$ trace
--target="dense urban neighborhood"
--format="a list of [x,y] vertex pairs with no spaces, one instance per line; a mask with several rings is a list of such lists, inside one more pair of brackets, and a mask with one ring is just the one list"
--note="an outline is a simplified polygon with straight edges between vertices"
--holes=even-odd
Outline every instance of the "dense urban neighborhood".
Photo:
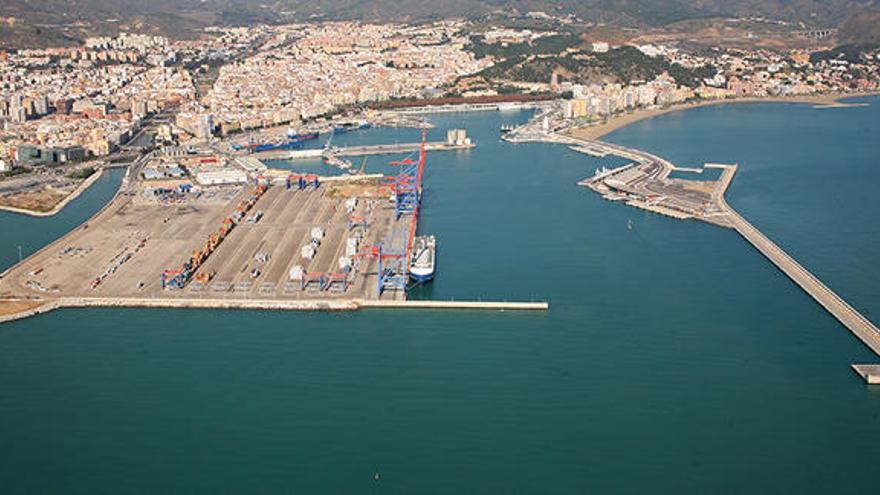
[[[163,37],[123,33],[114,37],[93,37],[77,48],[25,49],[0,53],[0,170],[7,175],[15,170],[107,156],[129,143],[153,116],[168,111],[175,115],[160,133],[175,143],[282,124],[296,126],[370,103],[454,96],[475,98],[501,94],[553,94],[565,100],[566,117],[588,121],[631,109],[667,105],[693,100],[874,91],[878,88],[880,51],[875,47],[783,51],[766,49],[717,48],[696,53],[674,46],[589,41],[555,32],[497,27],[476,31],[464,21],[444,21],[428,25],[372,24],[345,22],[207,29],[200,40],[173,41]],[[538,54],[521,55],[533,47],[539,47]]]

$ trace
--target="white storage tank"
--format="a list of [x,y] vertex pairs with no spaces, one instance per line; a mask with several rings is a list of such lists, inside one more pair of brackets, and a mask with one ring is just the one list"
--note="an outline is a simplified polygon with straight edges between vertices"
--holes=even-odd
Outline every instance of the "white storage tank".
[[357,198],[349,198],[345,203],[346,210],[349,214],[353,212],[357,205]]
[[311,246],[313,245],[306,245],[302,247],[301,252],[302,258],[311,260],[314,257],[315,253],[315,249]]
[[295,265],[290,269],[289,273],[289,277],[291,281],[301,281],[303,277],[304,270],[302,265]]
[[314,227],[311,231],[311,238],[315,240],[319,240],[320,241],[324,236],[324,231],[322,228],[318,227]]
[[338,260],[338,266],[340,270],[346,270],[350,268],[351,266],[351,258],[350,258],[346,256],[341,256]]

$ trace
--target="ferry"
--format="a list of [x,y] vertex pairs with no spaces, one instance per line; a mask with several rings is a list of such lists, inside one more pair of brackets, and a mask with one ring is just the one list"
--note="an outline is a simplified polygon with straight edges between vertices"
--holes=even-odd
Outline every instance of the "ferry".
[[371,124],[367,121],[360,121],[358,122],[344,122],[337,126],[333,127],[332,133],[337,134],[342,134],[353,130],[362,129],[367,129],[371,127]]
[[296,134],[289,128],[286,138],[278,141],[257,143],[253,142],[246,145],[236,144],[231,147],[237,151],[246,150],[252,152],[261,152],[277,150],[286,150],[302,148],[306,141],[316,139],[320,135],[316,132]]
[[297,133],[293,128],[288,128],[287,136],[289,141],[301,142],[316,139],[320,136],[318,132],[313,132]]
[[412,280],[419,284],[423,284],[432,280],[435,274],[436,254],[436,242],[434,236],[418,236],[414,238],[413,248],[413,252],[410,269],[410,276]]

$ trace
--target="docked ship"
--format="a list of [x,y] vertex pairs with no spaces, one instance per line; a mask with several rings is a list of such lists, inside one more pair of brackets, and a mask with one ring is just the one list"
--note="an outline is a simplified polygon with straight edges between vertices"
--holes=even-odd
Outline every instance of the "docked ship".
[[342,134],[353,130],[362,129],[367,129],[371,127],[371,124],[367,121],[361,121],[357,122],[346,122],[334,127],[333,128],[333,134]]
[[418,236],[414,238],[410,270],[410,278],[418,284],[423,284],[432,280],[435,274],[436,256],[436,242],[434,236]]
[[317,132],[301,133],[297,133],[289,128],[287,132],[286,138],[271,142],[264,142],[260,143],[252,142],[245,146],[239,145],[232,145],[233,149],[237,151],[244,150],[251,152],[261,152],[279,150],[286,150],[302,148],[306,141],[316,139],[320,136]]
[[312,132],[298,133],[292,128],[288,128],[287,135],[288,140],[291,141],[300,142],[317,139],[319,136],[319,132]]

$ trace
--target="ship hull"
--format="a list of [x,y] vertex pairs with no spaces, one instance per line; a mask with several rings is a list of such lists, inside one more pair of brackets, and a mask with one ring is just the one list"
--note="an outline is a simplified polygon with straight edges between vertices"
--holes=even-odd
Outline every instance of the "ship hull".
[[424,284],[430,282],[434,277],[434,270],[424,273],[414,273],[411,271],[409,275],[412,281],[418,284]]

